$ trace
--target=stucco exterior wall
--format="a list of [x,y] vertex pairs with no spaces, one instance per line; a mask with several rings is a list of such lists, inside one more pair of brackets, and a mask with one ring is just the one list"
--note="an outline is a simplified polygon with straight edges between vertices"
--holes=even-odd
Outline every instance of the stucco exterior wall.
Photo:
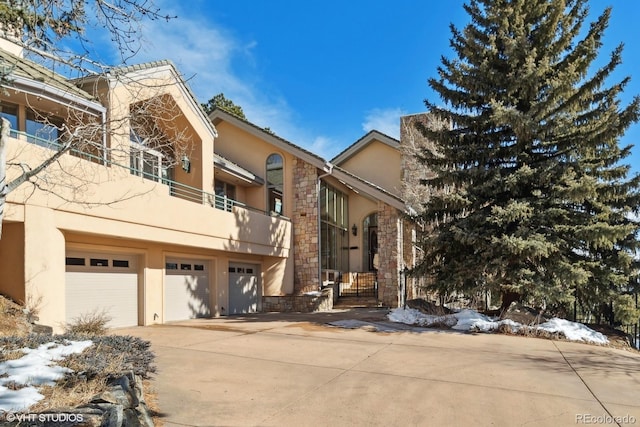
[[364,148],[347,159],[338,166],[364,179],[377,185],[394,194],[400,194],[401,188],[401,158],[400,151],[381,142],[373,140]]
[[11,223],[3,222],[2,236],[0,240],[0,293],[8,296],[17,301],[25,301],[25,290],[24,286],[25,278],[25,267],[24,258],[25,254],[24,235],[24,223]]
[[[132,175],[127,168],[109,167],[66,155],[46,173],[48,177],[66,177],[65,185],[52,186],[53,193],[36,192],[32,195],[30,185],[23,185],[9,195],[6,219],[7,231],[0,246],[4,251],[23,242],[24,256],[14,256],[18,266],[0,282],[1,289],[19,300],[42,298],[43,302],[40,312],[40,322],[52,326],[59,331],[65,318],[65,253],[69,248],[105,252],[118,252],[137,255],[140,263],[139,308],[139,325],[164,322],[164,267],[167,254],[210,260],[210,288],[214,315],[226,314],[223,309],[228,307],[228,260],[252,262],[261,265],[262,283],[267,286],[267,294],[282,294],[292,292],[293,266],[289,260],[292,240],[291,221],[236,207],[230,212],[171,196],[169,186]],[[9,147],[10,155],[18,154],[27,162],[35,162],[49,154],[46,149],[12,138]],[[9,268],[7,257],[1,269]],[[65,240],[65,235],[71,236],[72,240]]]
[[[295,157],[288,153],[275,147],[264,140],[253,135],[225,121],[215,124],[219,134],[215,144],[216,153],[250,171],[266,181],[266,161],[270,154],[280,154],[283,158],[284,185],[283,192],[283,214],[290,218],[294,215],[295,179],[294,180]],[[245,194],[246,200],[241,200],[248,205],[264,211],[267,211],[267,194],[265,185],[258,187],[245,187]]]

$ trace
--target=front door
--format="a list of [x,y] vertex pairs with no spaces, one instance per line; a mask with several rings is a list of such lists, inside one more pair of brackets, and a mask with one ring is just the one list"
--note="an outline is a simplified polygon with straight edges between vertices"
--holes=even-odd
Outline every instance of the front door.
[[378,245],[377,226],[368,226],[368,260],[369,258],[368,269],[370,271],[375,271],[379,268],[378,251]]

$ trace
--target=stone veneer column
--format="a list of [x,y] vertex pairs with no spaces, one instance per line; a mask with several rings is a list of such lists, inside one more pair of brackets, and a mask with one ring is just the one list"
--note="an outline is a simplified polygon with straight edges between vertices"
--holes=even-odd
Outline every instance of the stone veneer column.
[[385,305],[392,307],[398,307],[398,274],[399,256],[400,235],[401,231],[399,214],[398,210],[382,202],[378,202],[378,250],[379,258],[378,281],[378,299]]
[[294,293],[299,294],[309,291],[318,290],[319,286],[318,267],[319,258],[318,249],[319,232],[318,227],[318,206],[316,188],[318,176],[317,168],[295,157],[293,166],[294,182],[294,210],[292,218],[293,227],[294,280]]

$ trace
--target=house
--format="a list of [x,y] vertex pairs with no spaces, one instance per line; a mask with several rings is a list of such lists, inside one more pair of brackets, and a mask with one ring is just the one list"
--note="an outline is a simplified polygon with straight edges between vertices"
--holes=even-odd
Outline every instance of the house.
[[21,301],[39,302],[39,322],[56,327],[87,313],[105,311],[111,318],[111,327],[154,324],[197,317],[208,317],[262,311],[264,297],[300,296],[334,282],[343,282],[345,295],[360,278],[374,277],[377,299],[386,306],[398,305],[401,268],[411,263],[411,227],[402,215],[406,207],[400,195],[400,142],[378,132],[370,132],[330,162],[247,121],[217,109],[207,117],[172,63],[163,61],[113,69],[105,74],[71,81],[23,57],[20,50],[5,40],[0,44],[2,66],[13,71],[0,96],[1,114],[12,124],[7,146],[9,181],[72,145],[46,171],[11,192],[6,201],[0,245],[0,293]]

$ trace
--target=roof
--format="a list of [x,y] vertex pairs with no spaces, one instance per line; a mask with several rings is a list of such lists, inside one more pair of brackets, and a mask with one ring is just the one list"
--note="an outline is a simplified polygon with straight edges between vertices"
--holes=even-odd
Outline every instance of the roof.
[[105,111],[104,107],[98,102],[94,96],[75,85],[73,81],[31,60],[13,54],[0,48],[0,66],[4,72],[8,74],[3,86],[15,88],[21,91],[41,96],[47,95],[57,102],[64,102],[68,104],[81,105],[95,111]]
[[107,77],[115,78],[142,71],[156,72],[163,69],[168,70],[174,76],[190,103],[193,108],[197,113],[205,126],[211,131],[214,137],[218,136],[214,125],[208,118],[202,106],[197,100],[193,92],[172,61],[168,60],[159,60],[138,64],[114,67],[107,70],[106,75],[89,76],[78,79],[77,81],[90,81]]
[[395,149],[399,149],[400,142],[396,139],[376,130],[370,131],[354,143],[348,147],[332,159],[331,162],[338,165],[344,162],[359,152],[372,142],[377,141],[381,142]]
[[282,149],[322,169],[326,165],[327,161],[319,156],[266,130],[244,119],[238,117],[220,108],[216,108],[208,115],[214,125],[221,121],[229,122],[246,131],[257,136],[273,145]]
[[[238,117],[221,109],[216,108],[209,116],[215,125],[223,121],[228,122],[299,158],[316,167],[323,170],[345,184],[355,189],[360,193],[366,194],[373,198],[380,200],[400,210],[405,210],[405,202],[400,198],[379,186],[363,179],[341,168],[336,166],[319,156],[303,148],[265,130],[262,128],[246,120]],[[381,132],[374,131],[369,133],[384,136]]]
[[356,188],[361,189],[365,186],[374,189],[379,193],[376,197],[382,201],[400,210],[405,209],[405,203],[403,199],[385,189],[350,172],[337,166],[334,166],[334,172],[332,175],[344,183]]
[[248,184],[260,185],[264,184],[264,179],[263,179],[252,172],[242,167],[218,154],[219,153],[214,153],[214,165],[223,171],[247,183]]

